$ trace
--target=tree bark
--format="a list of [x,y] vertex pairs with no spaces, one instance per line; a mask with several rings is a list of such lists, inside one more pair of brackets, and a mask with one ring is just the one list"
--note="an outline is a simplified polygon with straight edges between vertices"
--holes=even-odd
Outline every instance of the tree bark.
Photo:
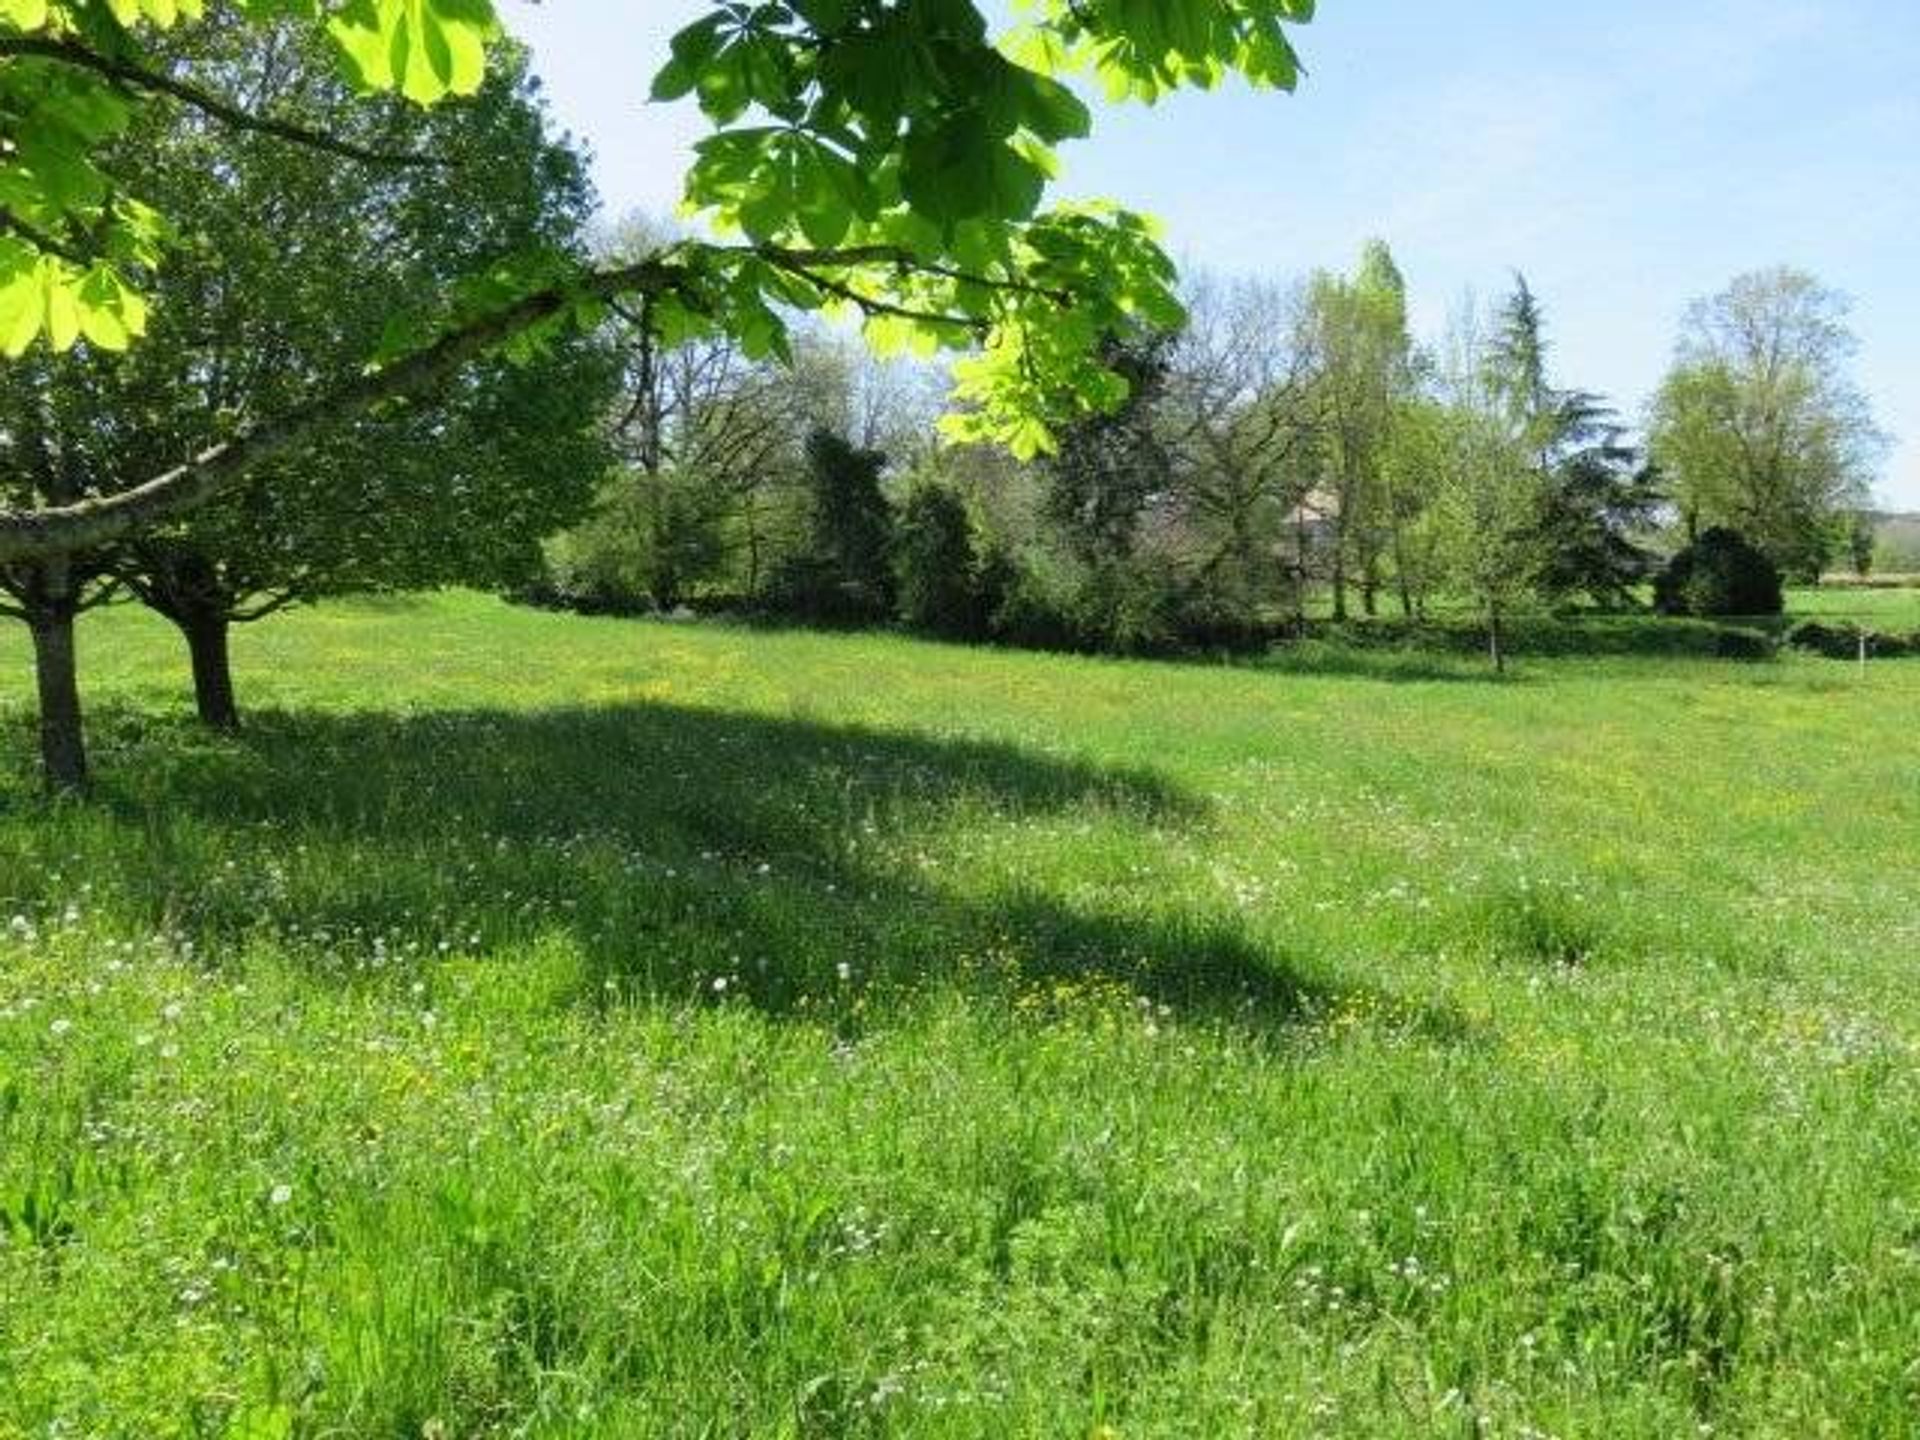
[[88,774],[77,673],[75,637],[76,607],[68,596],[34,608],[29,623],[34,654],[39,712],[39,731],[44,784],[49,794],[73,794],[86,789]]
[[224,613],[211,611],[193,615],[178,623],[188,643],[198,718],[210,729],[225,734],[236,733],[240,727],[229,649],[230,621]]
[[1502,642],[1502,619],[1499,605],[1496,601],[1489,609],[1488,622],[1488,633],[1490,656],[1496,674],[1505,675],[1505,655]]

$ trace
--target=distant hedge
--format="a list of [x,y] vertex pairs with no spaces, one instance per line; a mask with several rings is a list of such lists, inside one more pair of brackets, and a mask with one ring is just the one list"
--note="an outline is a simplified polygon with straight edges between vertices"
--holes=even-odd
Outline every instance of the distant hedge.
[[1818,621],[1805,621],[1788,631],[1787,642],[1795,648],[1837,659],[1854,659],[1859,656],[1861,639],[1866,639],[1867,653],[1870,658],[1900,658],[1920,656],[1920,631],[1899,632],[1878,630],[1847,624],[1831,624]]
[[[1758,660],[1773,658],[1780,642],[1771,628],[1713,621],[1636,616],[1595,616],[1567,617],[1525,617],[1510,623],[1509,636],[1514,652],[1539,656],[1656,656]],[[1357,648],[1442,650],[1466,654],[1485,651],[1485,631],[1467,622],[1379,619],[1308,624],[1304,637],[1332,641]]]

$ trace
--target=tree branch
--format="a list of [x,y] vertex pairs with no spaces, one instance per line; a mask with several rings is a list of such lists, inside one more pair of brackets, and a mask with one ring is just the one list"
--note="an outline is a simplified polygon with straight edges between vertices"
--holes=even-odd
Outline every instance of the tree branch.
[[[254,424],[178,466],[131,488],[66,504],[28,510],[0,510],[0,563],[70,554],[102,546],[203,506],[263,462],[349,423],[377,405],[421,391],[449,378],[468,363],[585,300],[610,301],[627,294],[659,295],[696,282],[698,257],[750,257],[799,274],[824,290],[924,322],[965,323],[932,312],[918,313],[857,292],[810,271],[888,264],[904,273],[962,274],[923,263],[896,247],[796,250],[779,247],[719,247],[678,245],[641,261],[545,288],[494,312],[458,326],[419,351]],[[973,283],[1043,295],[1056,293],[1015,279],[964,277]]]
[[42,253],[56,256],[76,265],[84,265],[88,260],[79,251],[54,235],[29,223],[4,206],[0,206],[0,231],[7,231],[19,236]]
[[903,306],[875,296],[868,295],[843,282],[819,274],[799,264],[768,256],[773,264],[825,293],[851,303],[868,317],[886,316],[924,324],[963,330],[978,337],[986,333],[991,326],[984,320]]
[[452,168],[455,162],[436,156],[371,148],[303,125],[253,113],[189,82],[126,61],[106,56],[72,40],[29,35],[0,37],[0,56],[36,57],[92,72],[124,86],[170,97],[232,128],[268,135],[301,146],[371,165]]
[[624,293],[668,290],[685,280],[685,270],[650,259],[624,268],[584,276],[576,285],[554,285],[453,330],[420,351],[242,430],[233,439],[205,450],[183,464],[130,489],[69,504],[28,511],[0,511],[0,564],[90,549],[198,508],[261,463],[354,420],[376,405],[420,391],[446,379],[468,363],[585,299],[604,300]]
[[759,258],[778,267],[814,278],[808,273],[817,269],[840,269],[877,265],[890,266],[900,271],[931,275],[982,289],[1043,297],[1065,307],[1075,302],[1071,291],[1013,278],[987,276],[919,259],[902,246],[876,245],[821,249],[799,249],[770,245],[711,247],[724,253]]

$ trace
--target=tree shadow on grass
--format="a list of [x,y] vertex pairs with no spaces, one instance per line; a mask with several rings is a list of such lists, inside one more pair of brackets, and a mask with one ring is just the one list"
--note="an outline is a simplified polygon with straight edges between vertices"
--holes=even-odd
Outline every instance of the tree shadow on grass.
[[[214,963],[260,938],[349,983],[412,982],[444,959],[524,955],[550,1002],[595,1006],[628,999],[752,1005],[769,1014],[860,1023],[941,989],[1032,1010],[1144,1007],[1270,1032],[1337,1005],[1353,993],[1253,936],[1237,916],[1141,888],[1095,906],[1065,899],[992,852],[1033,825],[1050,826],[1046,852],[1076,889],[1075,860],[1054,846],[1116,847],[1141,855],[1208,822],[1208,805],[1160,775],[982,741],[657,704],[556,710],[260,715],[238,741],[216,741],[130,711],[102,714],[103,823],[112,824],[116,874],[95,877],[94,907],[116,910],[125,924],[187,938]],[[1437,1014],[1417,1023],[1444,1034],[1452,1022]]]

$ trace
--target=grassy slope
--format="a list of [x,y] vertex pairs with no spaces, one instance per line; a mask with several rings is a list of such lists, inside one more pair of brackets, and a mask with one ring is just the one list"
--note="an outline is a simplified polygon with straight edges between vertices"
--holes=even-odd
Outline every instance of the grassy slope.
[[[1783,1435],[1910,1433],[1920,1344],[1920,1150],[1916,1152],[1920,665],[1539,660],[1496,686],[1470,661],[1317,652],[1287,671],[1107,663],[843,638],[568,619],[454,597],[283,617],[241,637],[237,659],[256,722],[237,744],[191,735],[170,637],[132,613],[87,623],[102,799],[51,814],[29,798],[23,697],[6,689],[0,858],[0,954],[0,1434],[360,1435],[1473,1435]],[[0,676],[17,688],[21,644],[3,635]]]

